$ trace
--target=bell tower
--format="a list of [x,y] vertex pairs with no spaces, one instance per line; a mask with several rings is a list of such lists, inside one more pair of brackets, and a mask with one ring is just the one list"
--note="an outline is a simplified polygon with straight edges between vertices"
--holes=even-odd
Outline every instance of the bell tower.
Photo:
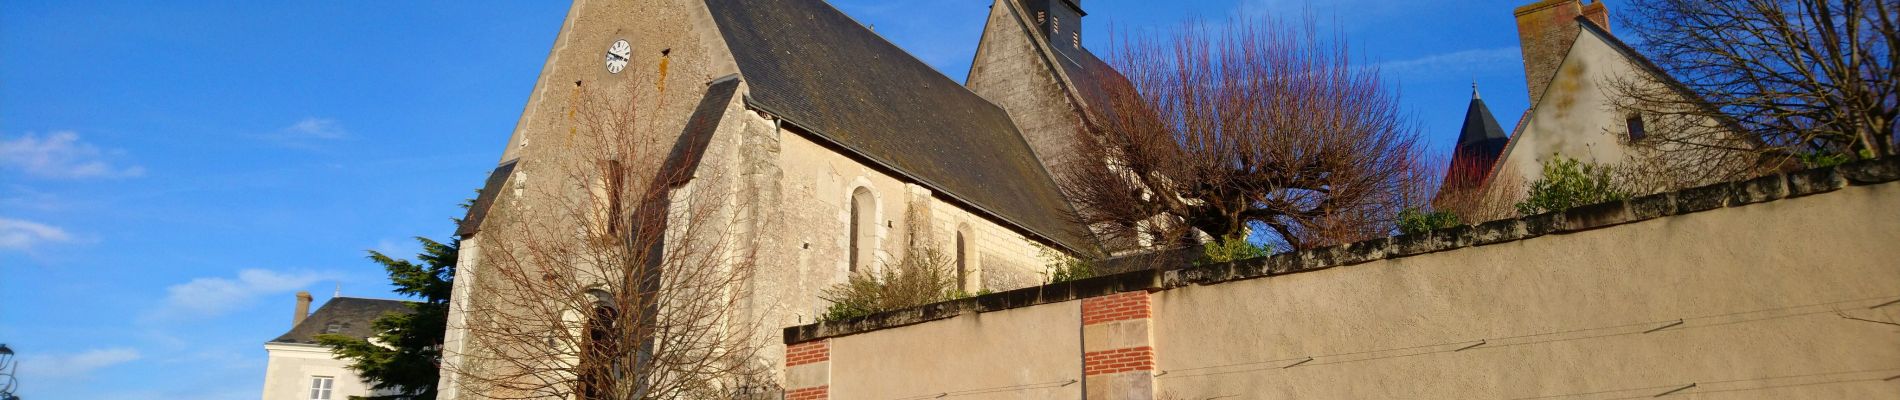
[[1079,5],[1080,0],[1025,0],[1027,8],[1036,26],[1036,30],[1044,35],[1050,44],[1057,52],[1074,59],[1080,59],[1082,32],[1081,18],[1087,15]]

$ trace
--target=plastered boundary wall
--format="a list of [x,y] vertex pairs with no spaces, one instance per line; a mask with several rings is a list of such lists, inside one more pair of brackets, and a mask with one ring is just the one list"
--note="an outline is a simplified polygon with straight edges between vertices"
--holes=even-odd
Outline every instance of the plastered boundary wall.
[[1136,399],[1273,398],[1434,399],[1623,399],[1663,397],[1742,399],[1900,399],[1900,194],[1900,157],[1727,183],[1540,215],[1229,263],[1162,271],[1141,271],[1010,291],[843,321],[786,328],[788,399]]

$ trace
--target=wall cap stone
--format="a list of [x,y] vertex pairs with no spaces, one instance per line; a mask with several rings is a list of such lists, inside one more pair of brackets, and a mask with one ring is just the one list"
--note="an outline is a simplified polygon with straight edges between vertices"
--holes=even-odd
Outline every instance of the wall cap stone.
[[1900,155],[1836,166],[1810,169],[1578,207],[1555,212],[1446,228],[1413,235],[1402,235],[1231,262],[1158,270],[1143,270],[1056,283],[931,304],[908,309],[888,311],[850,320],[823,322],[784,328],[784,343],[795,344],[917,324],[972,313],[994,312],[1134,291],[1154,292],[1187,286],[1204,285],[1314,271],[1390,259],[1525,240],[1545,235],[1575,233],[1677,215],[1763,203],[1835,191],[1850,186],[1872,186],[1900,181]]

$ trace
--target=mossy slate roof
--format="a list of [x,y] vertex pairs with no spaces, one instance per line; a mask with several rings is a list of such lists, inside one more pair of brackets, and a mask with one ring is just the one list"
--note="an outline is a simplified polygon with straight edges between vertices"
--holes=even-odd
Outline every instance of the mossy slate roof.
[[331,299],[287,332],[269,342],[274,343],[317,344],[316,336],[325,333],[334,323],[337,329],[333,333],[359,338],[367,338],[375,334],[372,324],[378,318],[391,313],[408,314],[413,312],[406,301],[344,297],[337,297]]
[[749,87],[745,103],[781,118],[832,146],[913,179],[937,192],[1075,251],[1090,252],[1100,249],[1085,229],[1071,219],[1072,210],[1005,110],[985,100],[826,3],[816,0],[705,0]]

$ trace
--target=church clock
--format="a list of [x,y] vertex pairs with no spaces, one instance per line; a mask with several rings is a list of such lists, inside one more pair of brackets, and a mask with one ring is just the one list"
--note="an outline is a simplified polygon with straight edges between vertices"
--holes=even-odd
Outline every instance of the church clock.
[[618,40],[609,47],[605,56],[606,68],[610,73],[617,74],[624,70],[629,61],[631,50],[629,43],[624,40]]

